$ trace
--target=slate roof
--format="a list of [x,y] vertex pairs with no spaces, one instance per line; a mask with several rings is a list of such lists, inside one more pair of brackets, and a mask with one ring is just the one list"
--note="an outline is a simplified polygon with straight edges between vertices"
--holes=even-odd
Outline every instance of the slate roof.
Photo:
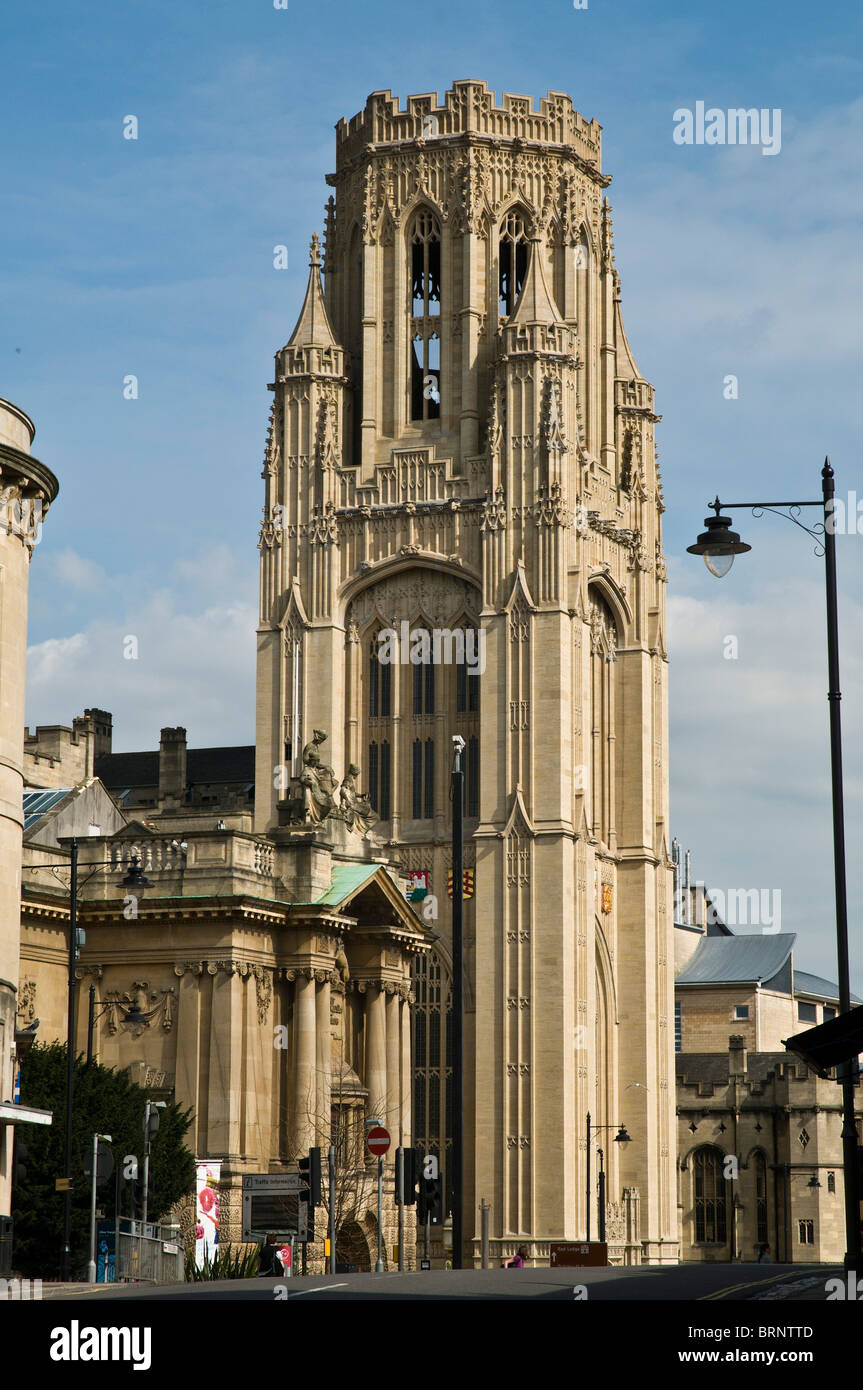
[[[187,750],[187,781],[196,784],[254,783],[255,745]],[[159,780],[159,752],[108,753],[95,760],[94,772],[111,791],[135,787],[157,787]]]
[[[723,1087],[729,1081],[729,1053],[676,1053],[676,1070],[677,1080],[692,1084],[701,1082]],[[746,1075],[750,1082],[763,1083],[768,1080],[770,1073],[778,1074],[781,1068],[787,1073],[793,1068],[798,1079],[804,1080],[810,1070],[800,1058],[786,1052],[778,1053],[756,1052],[749,1050],[746,1057]]]
[[[838,985],[822,977],[794,968],[794,988],[795,994],[802,993],[811,995],[838,1003],[839,997]],[[852,1002],[859,1004],[863,1002],[853,992],[850,997]]]

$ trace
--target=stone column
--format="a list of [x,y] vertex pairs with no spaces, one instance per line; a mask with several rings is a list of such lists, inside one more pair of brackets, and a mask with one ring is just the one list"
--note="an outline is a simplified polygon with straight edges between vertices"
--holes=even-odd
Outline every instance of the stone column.
[[316,1143],[325,1148],[330,1144],[331,1083],[331,1039],[330,1028],[331,986],[328,978],[318,988],[316,1003],[316,1048],[317,1066]]
[[200,962],[195,964],[179,964],[174,967],[174,974],[178,979],[178,1000],[177,1004],[175,1098],[182,1108],[192,1108],[193,1121],[186,1143],[197,1154],[203,1151],[198,1137],[201,1124],[202,1099],[206,1102],[206,1096],[201,1095],[201,1079],[198,1060],[201,1048],[201,982],[202,966]]
[[391,1135],[393,1149],[400,1142],[401,1120],[401,1095],[400,1074],[401,1044],[399,1012],[399,999],[397,993],[386,994],[386,1125]]
[[366,1049],[366,1067],[365,1084],[368,1090],[368,1116],[385,1121],[387,1113],[386,1108],[387,1057],[385,999],[383,991],[379,985],[370,983],[367,987],[365,1001]]
[[198,1140],[202,1153],[209,1155],[238,1155],[241,1151],[241,1136],[243,1041],[243,982],[232,961],[224,965],[211,962],[207,968],[208,975],[212,976],[212,994],[209,1025],[209,1041],[206,1079],[207,1091],[206,1134],[199,1121]]
[[294,1145],[298,1154],[303,1154],[314,1142],[317,1097],[315,1072],[316,1056],[316,987],[314,979],[299,973],[295,983],[294,1024],[294,1093],[293,1102],[294,1124]]
[[410,1147],[412,1142],[412,1085],[411,1052],[410,1008],[407,998],[399,1000],[400,1014],[401,1044],[401,1120],[400,1143],[405,1147]]

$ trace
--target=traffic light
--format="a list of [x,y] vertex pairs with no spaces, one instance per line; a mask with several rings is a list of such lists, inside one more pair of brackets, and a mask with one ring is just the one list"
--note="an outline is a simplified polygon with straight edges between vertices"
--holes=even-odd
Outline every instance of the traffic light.
[[418,1204],[418,1214],[420,1222],[424,1224],[437,1225],[442,1224],[444,1216],[443,1183],[442,1176],[434,1178],[420,1178],[420,1192]]
[[299,1170],[305,1177],[308,1193],[308,1200],[311,1208],[322,1205],[321,1151],[319,1147],[309,1148],[308,1157],[299,1160]]
[[[402,1185],[404,1205],[414,1205],[417,1201],[417,1186],[422,1176],[422,1155],[419,1150],[412,1148],[405,1148],[397,1151],[397,1162],[399,1153],[401,1153],[403,1168],[403,1176]],[[398,1199],[398,1184],[395,1191]]]
[[27,1176],[27,1168],[26,1161],[29,1152],[28,1145],[17,1133],[14,1142],[14,1153],[12,1175],[12,1183],[13,1187],[25,1181]]

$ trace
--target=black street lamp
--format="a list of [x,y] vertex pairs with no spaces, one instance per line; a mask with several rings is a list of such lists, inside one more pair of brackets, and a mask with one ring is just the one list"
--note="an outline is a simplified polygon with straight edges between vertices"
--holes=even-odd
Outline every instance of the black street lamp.
[[[791,502],[721,504],[718,495],[711,505],[716,515],[705,519],[706,529],[687,552],[702,555],[709,570],[719,578],[727,574],[735,555],[751,550],[730,527],[730,518],[720,515],[722,509],[749,509],[755,518],[767,511],[787,518],[816,541],[816,555],[825,557],[828,665],[828,699],[830,719],[835,897],[840,1007],[840,1015],[851,1012],[842,764],[838,631],[838,603],[836,569],[834,503],[835,489],[834,472],[827,458],[822,469],[822,499]],[[857,1137],[854,1108],[856,1061],[843,1062],[837,1069],[837,1081],[841,1081],[843,1098],[843,1157],[846,1233],[845,1269],[858,1270],[861,1256],[860,1219],[857,1192]],[[821,507],[824,520],[809,527],[798,519],[802,507]]]
[[132,855],[128,872],[122,881],[122,886],[136,889],[140,891],[152,886],[151,882],[144,875],[140,860],[137,855]]
[[134,1002],[124,1009],[117,1000],[109,1000],[103,1003],[97,1011],[95,1004],[96,987],[92,983],[89,988],[87,1062],[88,1066],[93,1062],[94,1023],[96,1019],[113,1007],[118,1007],[122,1022],[129,1023],[143,1022],[145,1018],[138,1004]]
[[[587,1203],[586,1226],[586,1241],[590,1243],[591,1207],[591,1159],[590,1148],[592,1134],[597,1135],[602,1131],[617,1129],[613,1142],[625,1145],[633,1142],[624,1125],[615,1126],[611,1125],[604,1126],[592,1125],[589,1111],[586,1117],[587,1140],[586,1145],[586,1193]],[[605,1240],[605,1204],[604,1200],[605,1186],[604,1157],[603,1149],[597,1148],[600,1161],[599,1188],[599,1238],[601,1242]]]

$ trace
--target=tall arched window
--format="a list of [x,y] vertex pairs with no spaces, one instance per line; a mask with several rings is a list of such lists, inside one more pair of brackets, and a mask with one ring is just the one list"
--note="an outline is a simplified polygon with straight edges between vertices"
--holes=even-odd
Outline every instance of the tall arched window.
[[389,820],[391,816],[390,743],[385,738],[379,743],[375,740],[370,741],[368,748],[368,791],[370,803],[380,819],[384,821]]
[[392,669],[389,661],[382,661],[379,634],[374,634],[369,646],[369,718],[389,718],[391,714]]
[[523,285],[528,262],[528,243],[526,219],[519,210],[513,210],[506,217],[502,225],[499,240],[499,315],[508,316],[513,312]]
[[441,292],[441,234],[438,219],[428,210],[419,210],[415,217],[410,238],[412,319],[411,400],[411,420],[420,421],[440,418],[441,349],[440,336]]
[[695,1243],[727,1243],[727,1184],[723,1176],[722,1155],[717,1149],[710,1147],[696,1149],[693,1159]]
[[445,1190],[449,1190],[451,1176],[448,1162],[452,1130],[451,1102],[452,1052],[452,1001],[449,974],[434,950],[414,959],[412,966],[412,985],[415,1001],[412,1013],[413,1049],[413,1099],[412,1120],[413,1142],[425,1154],[435,1154],[439,1159]]
[[468,817],[475,817],[479,815],[479,741],[477,736],[471,735],[467,741],[467,751],[466,764],[467,768],[466,787],[466,813]]

